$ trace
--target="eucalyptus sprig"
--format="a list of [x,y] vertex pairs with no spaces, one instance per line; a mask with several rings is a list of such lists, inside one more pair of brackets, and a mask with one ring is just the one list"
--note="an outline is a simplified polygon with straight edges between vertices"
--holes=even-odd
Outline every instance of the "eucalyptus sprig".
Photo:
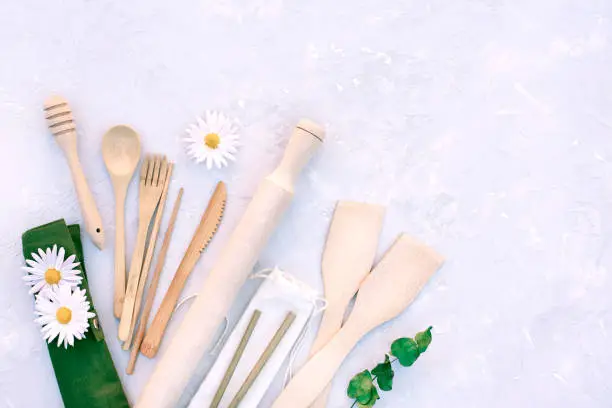
[[[355,400],[351,407],[370,408],[374,406],[376,401],[380,399],[378,388],[383,391],[392,391],[393,379],[395,374],[392,365],[397,361],[401,366],[408,367],[413,365],[422,353],[426,351],[432,341],[431,326],[427,330],[417,333],[414,338],[398,338],[392,343],[390,352],[386,354],[384,362],[380,363],[371,370],[364,370],[353,377],[350,381],[347,390],[347,395],[351,398]],[[392,360],[390,356],[394,357]]]

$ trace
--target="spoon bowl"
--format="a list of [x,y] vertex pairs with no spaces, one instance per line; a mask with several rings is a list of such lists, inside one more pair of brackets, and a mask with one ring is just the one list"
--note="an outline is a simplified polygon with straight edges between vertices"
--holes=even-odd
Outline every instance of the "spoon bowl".
[[102,155],[113,185],[115,200],[116,227],[115,232],[115,273],[114,310],[115,317],[119,318],[122,313],[123,302],[125,297],[126,276],[125,267],[125,238],[124,213],[125,201],[128,187],[140,159],[141,153],[140,137],[134,129],[126,125],[117,125],[108,130],[103,137],[102,146]]
[[117,125],[108,130],[103,138],[102,147],[102,154],[107,170],[112,177],[115,176],[124,177],[128,176],[131,178],[140,159],[140,152],[141,148],[139,135],[134,129],[126,125]]

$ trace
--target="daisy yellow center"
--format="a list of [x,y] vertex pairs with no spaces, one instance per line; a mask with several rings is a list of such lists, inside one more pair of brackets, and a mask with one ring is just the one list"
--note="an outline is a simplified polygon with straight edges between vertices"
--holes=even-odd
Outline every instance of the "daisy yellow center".
[[67,324],[71,321],[72,317],[72,312],[69,308],[65,307],[61,307],[57,310],[56,315],[56,317],[57,321],[61,324]]
[[216,133],[208,133],[204,138],[204,142],[206,146],[212,149],[216,149],[218,146],[220,142],[220,138],[218,134]]
[[44,277],[46,282],[51,285],[58,284],[61,279],[61,274],[57,269],[53,268],[49,268],[45,273]]

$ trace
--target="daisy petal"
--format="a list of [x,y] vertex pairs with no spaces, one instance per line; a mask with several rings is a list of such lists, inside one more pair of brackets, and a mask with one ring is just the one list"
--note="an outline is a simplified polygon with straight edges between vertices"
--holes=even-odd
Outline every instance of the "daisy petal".
[[60,269],[63,263],[64,263],[65,249],[62,247],[61,247],[58,252],[55,264],[56,265],[56,269]]
[[47,271],[43,271],[37,268],[29,267],[21,267],[21,269],[33,275],[34,275],[41,277],[45,275],[43,274]]
[[46,282],[43,280],[36,283],[29,292],[29,294],[33,294],[38,292],[45,286]]
[[64,265],[72,264],[75,260],[76,259],[76,255],[74,254],[70,256],[64,261]]
[[42,260],[40,256],[35,253],[31,253],[31,257],[38,263],[42,263]]
[[26,263],[31,267],[33,268],[37,268],[39,265],[39,263],[33,261],[28,259],[26,259]]

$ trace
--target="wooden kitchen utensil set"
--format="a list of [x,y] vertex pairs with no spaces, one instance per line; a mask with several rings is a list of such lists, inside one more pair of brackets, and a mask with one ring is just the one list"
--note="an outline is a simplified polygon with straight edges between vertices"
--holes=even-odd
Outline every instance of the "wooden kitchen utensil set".
[[[273,408],[323,408],[326,404],[330,383],[337,369],[358,341],[371,330],[401,313],[416,297],[431,276],[443,263],[443,258],[431,248],[402,233],[376,266],[372,268],[385,213],[384,207],[378,205],[339,201],[334,213],[322,259],[322,274],[327,305],[309,360],[274,403]],[[180,295],[201,254],[214,236],[222,219],[227,197],[226,184],[219,182],[214,191],[155,316],[147,330],[147,325],[177,217],[183,192],[178,193],[146,297],[145,289],[154,254],[174,165],[161,155],[146,155],[140,170],[138,231],[126,283],[124,208],[128,188],[141,156],[140,136],[130,126],[120,125],[110,129],[103,137],[102,155],[113,185],[116,204],[114,314],[119,320],[118,336],[125,350],[132,348],[127,373],[132,375],[139,351],[149,358],[155,357]],[[261,182],[253,198],[206,279],[198,296],[158,364],[136,405],[137,408],[174,408],[221,322],[225,317],[238,292],[294,195],[294,186],[301,170],[326,137],[324,130],[312,121],[302,120],[296,126],[279,166]],[[103,248],[104,236],[101,219],[81,168],[76,147],[76,133],[72,112],[66,100],[59,96],[46,100],[44,108],[48,126],[65,155],[70,167],[87,231],[96,247]],[[284,322],[241,386],[229,406],[235,408],[239,406],[296,317],[289,311]],[[261,313],[256,310],[217,388],[211,407],[218,407]],[[343,321],[348,306],[357,292],[357,298],[348,319]],[[146,300],[138,323],[143,297]]]
[[[114,295],[113,312],[119,321],[118,338],[124,342],[123,349],[128,350],[134,344],[127,371],[132,374],[138,352],[142,348],[144,354],[152,358],[156,353],[181,291],[201,254],[211,241],[221,221],[227,197],[225,183],[219,182],[198,227],[150,328],[147,332],[146,326],[178,213],[183,190],[179,192],[149,289],[140,323],[136,328],[150,268],[152,263],[174,165],[162,155],[146,155],[141,167],[139,185],[139,218],[137,235],[126,284],[125,239],[125,202],[128,188],[141,156],[141,143],[139,134],[128,125],[118,125],[111,128],[104,134],[102,142],[102,156],[113,186],[115,198],[115,217],[116,227],[115,236]],[[48,126],[65,155],[71,170],[87,231],[96,247],[103,249],[104,235],[101,218],[81,167],[77,151],[76,132],[72,111],[67,101],[63,97],[53,96],[44,103],[44,110]]]

